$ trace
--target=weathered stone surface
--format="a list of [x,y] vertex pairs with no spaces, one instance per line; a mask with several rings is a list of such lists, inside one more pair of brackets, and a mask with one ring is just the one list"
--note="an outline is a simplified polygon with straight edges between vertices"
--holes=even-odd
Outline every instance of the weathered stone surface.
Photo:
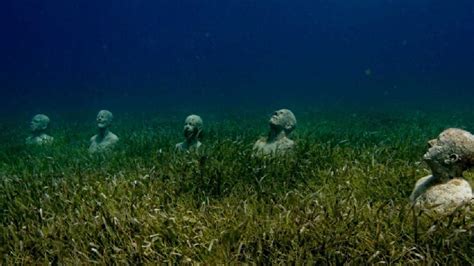
[[289,134],[295,129],[297,123],[296,119],[294,115],[290,110],[286,109],[282,109],[274,112],[274,113],[269,120],[269,125],[270,129],[267,137],[262,138],[257,141],[254,145],[253,149],[255,155],[262,156],[276,155],[280,154],[284,154],[292,150],[295,144],[292,140],[288,138]]
[[50,121],[50,120],[47,115],[42,114],[38,114],[33,117],[33,118],[30,124],[31,135],[26,138],[25,143],[28,145],[43,145],[50,144],[54,142],[54,138],[50,136],[45,133],[48,128]]
[[112,123],[113,118],[113,114],[109,111],[105,110],[101,110],[98,114],[96,120],[97,122],[98,134],[94,135],[90,140],[89,153],[97,153],[110,152],[119,140],[117,136],[109,130]]
[[185,120],[185,124],[183,130],[183,132],[185,139],[183,142],[178,143],[175,147],[177,151],[188,152],[193,151],[197,151],[201,148],[202,144],[200,141],[200,138],[202,134],[203,126],[203,121],[201,117],[193,114],[188,116]]
[[474,164],[474,137],[471,133],[461,129],[451,128],[442,132],[437,139],[430,140],[428,143],[430,147],[423,158],[431,169],[432,175],[424,177],[418,180],[412,193],[410,198],[416,207],[429,211],[434,211],[441,214],[448,213],[456,208],[466,204],[472,203],[473,196],[471,186],[463,177],[463,172],[471,168]]

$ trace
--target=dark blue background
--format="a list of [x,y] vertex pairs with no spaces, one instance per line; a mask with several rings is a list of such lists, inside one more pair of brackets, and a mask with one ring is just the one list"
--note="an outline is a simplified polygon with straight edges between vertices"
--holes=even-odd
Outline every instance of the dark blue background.
[[447,1],[427,0],[367,0],[363,1],[349,0],[207,0],[116,0],[112,1],[62,0],[8,0],[1,3],[0,82],[3,108],[18,107],[22,108],[81,107],[111,106],[118,105],[128,108],[172,104],[173,99],[191,105],[203,99],[209,104],[219,103],[238,104],[267,100],[272,103],[299,102],[303,104],[336,101],[406,101],[410,98],[422,102],[429,98],[434,101],[447,99],[471,101],[474,94],[474,2],[470,0]]

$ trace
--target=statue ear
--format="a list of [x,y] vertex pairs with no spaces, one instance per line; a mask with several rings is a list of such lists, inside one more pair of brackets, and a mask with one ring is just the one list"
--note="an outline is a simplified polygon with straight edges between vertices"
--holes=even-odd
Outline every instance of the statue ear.
[[286,124],[285,126],[285,130],[288,131],[292,131],[293,130],[293,126],[290,124]]
[[454,154],[449,155],[447,159],[444,160],[445,164],[452,164],[458,162],[460,160],[460,156],[458,154],[452,153]]

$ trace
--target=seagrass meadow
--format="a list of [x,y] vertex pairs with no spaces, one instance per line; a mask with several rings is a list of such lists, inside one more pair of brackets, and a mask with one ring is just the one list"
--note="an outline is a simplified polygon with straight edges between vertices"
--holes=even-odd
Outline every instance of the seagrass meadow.
[[[291,137],[298,143],[295,152],[283,157],[263,159],[252,157],[252,144],[267,131],[266,114],[200,113],[205,123],[205,153],[197,155],[177,154],[173,152],[174,145],[182,139],[183,114],[161,114],[143,115],[115,112],[116,119],[112,129],[121,139],[119,147],[109,156],[88,156],[87,151],[88,140],[94,133],[94,113],[56,116],[51,115],[53,123],[49,133],[56,138],[55,145],[38,149],[23,145],[27,125],[11,119],[2,121],[0,135],[0,251],[2,264],[102,264],[119,263],[140,264],[173,263],[237,264],[241,263],[272,264],[306,263],[329,264],[425,264],[474,265],[474,210],[465,207],[445,217],[434,217],[413,210],[408,198],[417,179],[430,173],[421,159],[426,149],[426,142],[448,127],[460,127],[472,132],[474,128],[474,113],[470,111],[453,111],[379,110],[375,111],[295,110],[299,125]],[[472,184],[473,173],[466,173],[466,177]]]

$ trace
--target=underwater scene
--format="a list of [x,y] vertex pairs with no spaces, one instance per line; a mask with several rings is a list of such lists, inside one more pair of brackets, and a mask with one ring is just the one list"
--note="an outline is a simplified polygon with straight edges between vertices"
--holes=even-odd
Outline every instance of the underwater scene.
[[474,2],[462,0],[451,3],[443,1],[345,0],[258,1],[254,0],[188,1],[184,0],[46,1],[19,0],[2,2],[0,52],[0,257],[1,265],[24,264],[132,264],[200,264],[215,265],[240,264],[393,265],[474,265],[474,108]]

